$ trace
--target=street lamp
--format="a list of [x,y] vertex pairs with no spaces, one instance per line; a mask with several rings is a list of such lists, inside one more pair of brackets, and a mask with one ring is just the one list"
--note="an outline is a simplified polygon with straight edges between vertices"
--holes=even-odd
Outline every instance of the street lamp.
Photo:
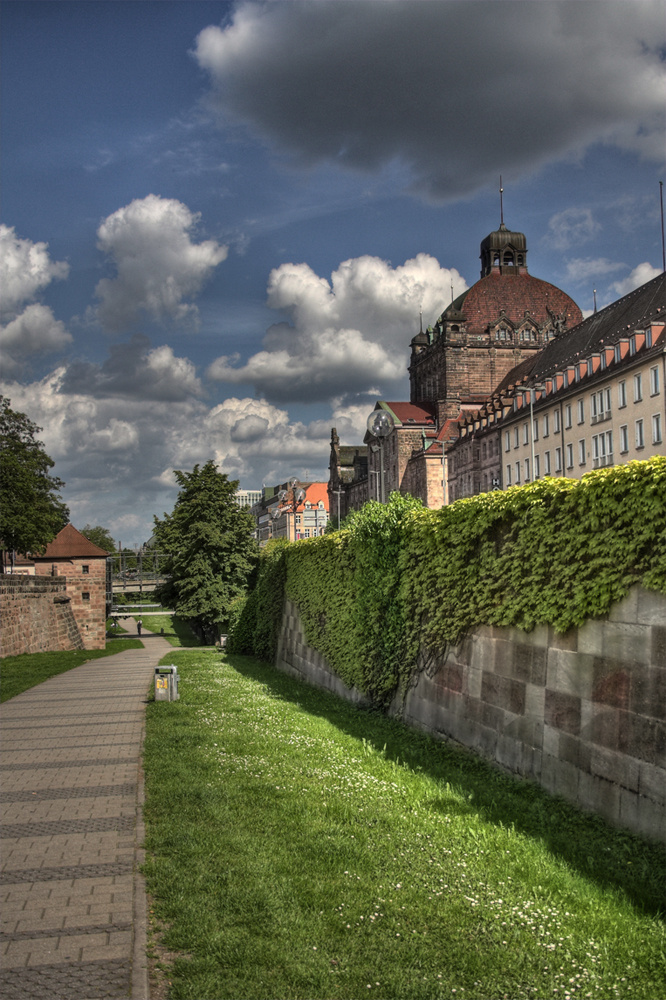
[[337,530],[341,529],[340,528],[340,498],[344,493],[344,491],[340,489],[330,491],[337,496]]
[[394,428],[394,421],[391,415],[385,410],[375,410],[369,416],[367,420],[367,429],[370,434],[377,439],[379,445],[380,463],[380,502],[385,503],[384,462],[384,439],[390,435]]

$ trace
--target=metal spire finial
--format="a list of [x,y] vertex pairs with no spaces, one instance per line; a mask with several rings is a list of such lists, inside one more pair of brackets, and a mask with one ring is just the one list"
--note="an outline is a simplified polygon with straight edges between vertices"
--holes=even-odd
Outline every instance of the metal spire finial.
[[500,196],[500,209],[501,219],[500,224],[504,226],[503,207],[503,192],[504,190],[502,184],[502,177],[500,174],[500,186],[499,190]]

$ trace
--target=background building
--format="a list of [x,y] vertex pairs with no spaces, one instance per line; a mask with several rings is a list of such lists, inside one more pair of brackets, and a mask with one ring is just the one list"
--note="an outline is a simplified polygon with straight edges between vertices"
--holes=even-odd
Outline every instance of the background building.
[[273,538],[283,538],[292,541],[323,535],[328,522],[328,484],[323,482],[301,483],[296,480],[291,480],[285,483],[272,487],[264,487],[262,499],[253,506],[251,511],[257,525],[256,536],[260,545],[265,545],[267,541]]
[[262,495],[262,491],[257,489],[238,489],[236,492],[235,497],[237,504],[241,507],[251,507],[256,503],[261,501]]
[[70,603],[85,649],[104,649],[106,642],[106,619],[112,605],[111,567],[107,552],[91,542],[69,523],[46,548],[44,554],[33,557],[36,575],[66,577],[66,598]]
[[[500,384],[521,364],[528,364],[549,344],[582,321],[582,313],[574,301],[562,289],[529,274],[527,263],[528,246],[525,234],[507,229],[502,219],[499,229],[490,233],[480,245],[481,272],[479,281],[447,306],[434,325],[411,339],[410,402],[378,402],[375,407],[390,413],[394,428],[383,441],[366,434],[367,478],[363,480],[360,468],[345,464],[335,429],[332,435],[329,496],[342,495],[341,515],[382,494],[377,481],[383,475],[384,497],[395,489],[421,498],[428,507],[439,507],[450,501],[448,451],[469,419],[474,420]],[[497,444],[487,441],[480,444],[477,473],[465,472],[470,490],[493,487],[499,476]],[[354,450],[348,446],[344,450],[348,455]]]

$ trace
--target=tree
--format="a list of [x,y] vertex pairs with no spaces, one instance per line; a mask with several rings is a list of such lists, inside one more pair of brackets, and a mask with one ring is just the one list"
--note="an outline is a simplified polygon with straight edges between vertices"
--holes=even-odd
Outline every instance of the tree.
[[35,436],[42,430],[23,413],[12,410],[8,398],[0,395],[0,544],[3,549],[3,569],[5,560],[4,553],[28,553],[41,553],[69,520],[69,510],[58,494],[65,484],[59,479],[48,474],[55,463],[46,453],[42,444]]
[[93,527],[87,523],[81,531],[82,536],[83,535],[94,544],[105,550],[110,554],[115,552],[116,544],[109,531],[105,528],[99,525]]
[[257,548],[253,535],[254,521],[248,510],[239,507],[234,497],[239,484],[218,471],[214,462],[209,460],[201,469],[197,464],[190,473],[176,471],[175,476],[181,488],[172,513],[164,515],[162,520],[155,518],[155,536],[159,550],[168,554],[164,568],[170,579],[155,591],[162,603],[172,608],[178,615],[192,621],[207,640],[219,633],[228,617],[231,602],[244,592],[246,582],[256,560]]

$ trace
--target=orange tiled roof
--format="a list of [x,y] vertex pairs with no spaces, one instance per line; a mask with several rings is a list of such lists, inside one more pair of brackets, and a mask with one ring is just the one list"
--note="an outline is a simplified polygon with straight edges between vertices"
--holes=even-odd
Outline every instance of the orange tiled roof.
[[61,530],[53,541],[49,543],[43,555],[34,556],[35,560],[69,559],[78,557],[103,558],[108,555],[107,551],[91,542],[76,529],[72,524],[68,524]]

